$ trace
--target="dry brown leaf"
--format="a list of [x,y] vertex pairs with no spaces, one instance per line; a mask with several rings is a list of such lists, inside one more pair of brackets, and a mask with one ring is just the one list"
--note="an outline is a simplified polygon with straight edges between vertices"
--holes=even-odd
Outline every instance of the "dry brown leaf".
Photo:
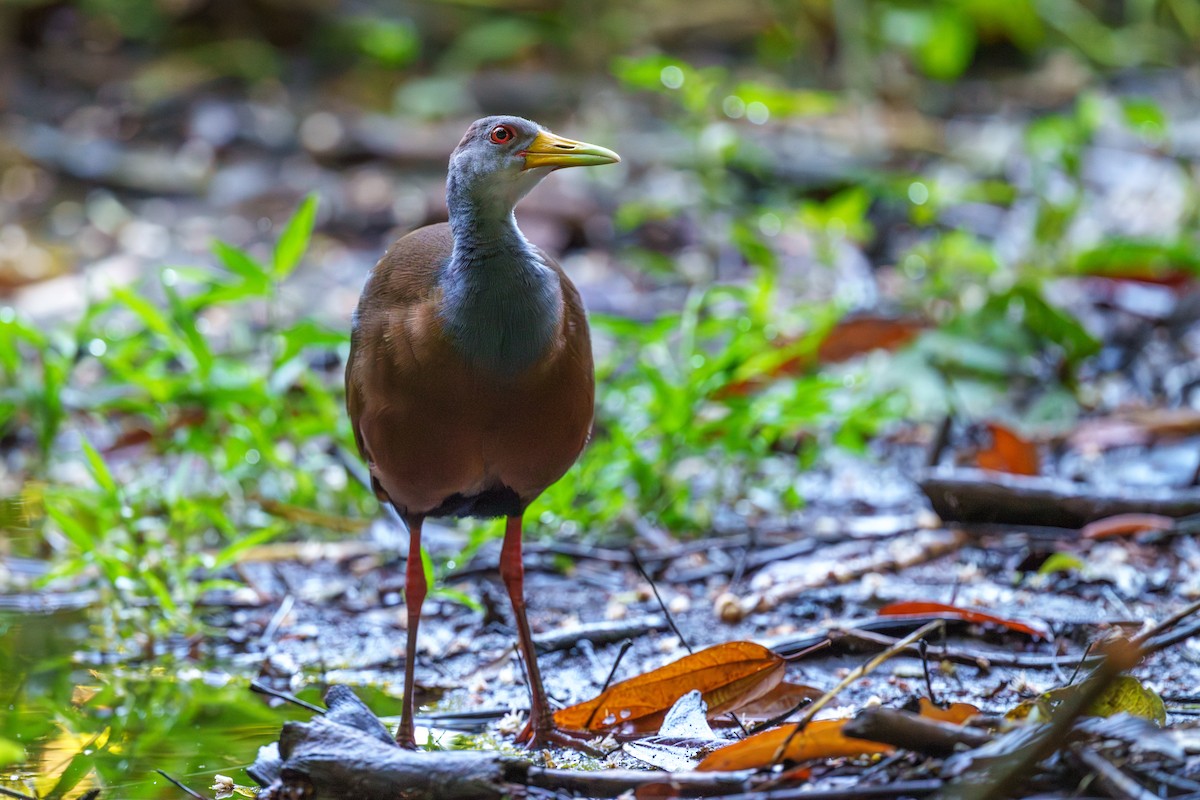
[[[841,731],[848,719],[820,720],[811,722],[799,733],[792,737],[783,754],[784,760],[799,761],[813,759],[891,753],[894,748],[885,744],[847,737]],[[774,763],[777,751],[795,729],[796,725],[787,725],[759,733],[713,752],[703,759],[697,767],[697,771],[726,771],[764,768]]]
[[878,349],[893,351],[906,344],[929,325],[925,321],[912,318],[904,318],[869,316],[861,316],[844,319],[838,323],[817,348],[817,360],[821,363],[840,363],[861,354]]
[[976,456],[976,464],[983,469],[1022,475],[1040,475],[1040,461],[1036,445],[1021,437],[1005,426],[990,422],[985,424],[992,437],[992,446],[979,451]]
[[810,346],[797,350],[804,341],[784,340],[777,347],[784,357],[766,363],[762,369],[734,380],[717,391],[714,395],[718,398],[747,395],[766,385],[775,379],[800,374],[818,364],[840,363],[859,355],[879,349],[893,351],[908,343],[927,327],[928,323],[919,319],[863,315],[841,319],[814,349]]
[[1176,523],[1174,518],[1162,515],[1143,513],[1119,514],[1094,521],[1081,528],[1081,537],[1087,539],[1099,539],[1130,535],[1147,531],[1168,531],[1173,529]]
[[737,709],[738,717],[743,721],[762,721],[776,718],[783,714],[796,709],[806,700],[813,701],[822,696],[824,691],[809,686],[783,681],[754,701],[745,704]]
[[950,703],[945,708],[935,704],[927,698],[921,697],[919,701],[919,712],[920,716],[936,721],[962,725],[972,718],[981,714],[980,709],[971,704],[958,702]]
[[594,699],[554,712],[555,724],[564,729],[603,732],[639,733],[657,730],[667,710],[683,695],[692,690],[700,690],[710,718],[732,711],[765,695],[777,686],[782,679],[786,661],[763,646],[751,642],[735,641],[716,645],[657,669],[613,685]]

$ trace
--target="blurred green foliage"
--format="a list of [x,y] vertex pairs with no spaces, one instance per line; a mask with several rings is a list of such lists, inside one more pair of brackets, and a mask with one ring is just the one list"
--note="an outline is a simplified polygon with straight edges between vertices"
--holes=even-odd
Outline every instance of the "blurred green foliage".
[[[233,11],[228,4],[137,0],[8,0],[0,5],[0,29],[19,30],[11,21],[37,10],[55,7],[76,8],[99,33],[212,62],[214,41],[236,46],[237,57],[223,63],[228,74],[254,80],[276,75],[291,51],[301,50],[332,65],[411,71],[414,78],[432,73],[463,74],[487,65],[514,63],[531,55],[550,59],[559,70],[591,70],[617,55],[670,47],[668,42],[688,30],[689,9],[678,2],[587,4],[561,2],[461,4],[442,1],[409,5],[367,1],[350,7],[308,0],[286,5],[266,0],[248,0]],[[742,39],[747,22],[760,28],[752,38],[752,51],[762,68],[793,76],[800,70],[812,76],[840,76],[843,86],[865,92],[896,84],[888,73],[899,63],[920,78],[943,82],[957,79],[982,62],[1011,63],[1014,58],[1031,67],[1051,52],[1069,51],[1082,61],[1106,69],[1193,63],[1200,50],[1200,8],[1191,0],[928,0],[804,0],[748,8],[736,31]],[[705,4],[694,10],[698,19],[736,19],[713,14]],[[248,42],[265,43],[266,49],[250,50]]]
[[[340,451],[350,439],[343,407],[340,372],[313,367],[313,354],[348,345],[348,333],[325,329],[307,319],[278,325],[273,307],[278,288],[302,259],[312,229],[317,200],[309,197],[281,232],[270,263],[261,263],[242,251],[219,242],[213,247],[223,268],[165,268],[139,291],[118,287],[109,298],[93,302],[75,328],[44,337],[13,312],[0,321],[0,352],[13,354],[5,361],[0,423],[9,429],[35,428],[44,467],[35,471],[46,481],[29,484],[24,497],[33,517],[43,507],[58,557],[45,583],[93,568],[123,606],[146,608],[158,632],[197,626],[193,605],[203,593],[229,584],[211,578],[248,548],[312,524],[357,529],[368,494],[347,478]],[[226,330],[213,324],[213,311],[241,308],[238,324]],[[76,423],[65,429],[67,404]],[[107,442],[102,452],[91,444],[89,438]]]

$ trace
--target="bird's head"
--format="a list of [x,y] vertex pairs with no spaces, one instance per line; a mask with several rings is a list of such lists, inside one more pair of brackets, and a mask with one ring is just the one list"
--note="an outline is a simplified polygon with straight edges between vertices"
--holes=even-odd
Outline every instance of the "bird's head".
[[614,152],[602,147],[561,137],[524,118],[512,116],[493,116],[476,120],[470,127],[450,157],[448,179],[449,192],[468,199],[478,211],[493,210],[502,214],[508,214],[518,201],[544,177],[556,169],[574,166],[590,166],[620,162],[620,157]]

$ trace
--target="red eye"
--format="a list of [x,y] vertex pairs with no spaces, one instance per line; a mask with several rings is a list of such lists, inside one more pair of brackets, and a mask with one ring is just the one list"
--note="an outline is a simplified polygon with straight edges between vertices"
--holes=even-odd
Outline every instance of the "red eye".
[[514,133],[510,127],[504,125],[500,125],[493,128],[490,133],[490,139],[493,143],[500,144],[505,144],[513,139]]

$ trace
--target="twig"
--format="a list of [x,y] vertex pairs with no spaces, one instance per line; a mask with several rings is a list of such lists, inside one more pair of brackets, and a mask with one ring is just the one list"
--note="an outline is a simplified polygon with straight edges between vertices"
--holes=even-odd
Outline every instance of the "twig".
[[1075,666],[1074,670],[1065,685],[1073,685],[1077,677],[1079,672],[1082,668],[1085,661],[1093,648],[1094,644],[1094,641],[1089,641],[1086,646],[1083,654]]
[[[601,690],[598,694],[602,696],[607,692],[614,677],[621,661],[626,653],[632,645],[632,640],[626,639],[622,644]],[[583,727],[586,730],[590,729],[592,723],[602,704],[597,702]]]
[[929,701],[935,705],[938,705],[932,683],[928,660],[928,641],[922,637],[917,644],[922,664],[924,677],[926,685]]
[[632,639],[626,639],[621,644],[615,659],[601,690],[601,692],[607,691],[623,658],[632,645]]
[[954,418],[953,414],[947,414],[939,425],[926,457],[926,467],[931,469],[937,466],[943,454],[949,443],[950,435],[953,426]]
[[18,792],[17,791],[0,786],[0,796],[15,798],[18,800],[38,800],[38,798]]
[[287,593],[284,597],[275,613],[272,616],[259,639],[259,645],[266,645],[271,642],[284,620],[294,607],[295,603],[295,598],[293,594]]
[[[1065,661],[1056,656],[1023,655],[1015,653],[975,651],[961,648],[952,648],[946,647],[939,652],[939,659],[956,663],[979,667],[1003,667],[1033,669],[1051,669],[1060,664],[1081,664],[1085,666],[1100,662],[1100,656],[1080,656],[1076,662]],[[849,628],[840,630],[830,630],[830,637],[834,639],[848,639],[875,647],[893,647],[898,640],[892,637],[861,629]],[[909,654],[919,657],[920,653],[914,645],[906,648]]]
[[[634,564],[642,578],[648,582],[664,616],[672,630],[690,654],[694,654],[694,650],[690,644],[679,629],[658,590],[656,583],[648,574],[635,551],[630,550]],[[739,728],[743,735],[748,735],[748,730],[735,713],[731,711],[726,714]]]
[[808,705],[812,701],[807,698],[805,698],[786,711],[751,726],[747,731],[747,736],[753,735],[764,730],[766,730],[784,722],[793,714],[799,711]]
[[318,714],[326,714],[326,709],[303,700],[292,694],[275,689],[263,683],[257,679],[253,679],[250,683],[250,689],[255,692],[276,698],[293,704]]
[[779,764],[788,746],[796,735],[800,733],[822,708],[830,702],[842,691],[853,683],[872,672],[888,660],[901,652],[918,640],[932,632],[941,628],[945,623],[941,620],[934,620],[915,631],[866,663],[853,670],[820,698],[807,707],[791,733],[783,741],[777,749],[772,759],[772,764]]
[[1143,651],[1143,655],[1147,655],[1165,648],[1194,635],[1190,631],[1195,625],[1171,631],[1181,622],[1188,617],[1200,612],[1200,601],[1196,601],[1148,629],[1133,637],[1131,641]]
[[666,604],[661,597],[656,584],[649,576],[635,551],[630,550],[634,565],[642,578],[648,582],[657,601],[671,629],[691,655],[695,652],[678,627]]
[[175,786],[190,796],[199,800],[209,800],[205,796],[192,789],[160,769],[155,769],[155,771]]
[[750,542],[747,547],[741,549],[736,559],[733,572],[729,582],[728,591],[733,592],[744,576],[747,569],[749,558],[758,545],[756,532],[752,530],[750,533]]
[[790,663],[802,660],[812,653],[828,648],[832,646],[832,642],[829,637],[808,646],[801,650],[784,655],[776,652],[781,658]]
[[668,627],[666,620],[658,616],[651,616],[638,619],[587,623],[571,628],[534,635],[534,642],[539,654],[569,649],[584,641],[594,644],[603,644],[622,641],[648,632],[661,630]]
[[1080,745],[1070,747],[1070,753],[1096,775],[1100,783],[1110,795],[1118,800],[1159,800],[1158,796],[1148,791],[1135,780],[1094,750]]

